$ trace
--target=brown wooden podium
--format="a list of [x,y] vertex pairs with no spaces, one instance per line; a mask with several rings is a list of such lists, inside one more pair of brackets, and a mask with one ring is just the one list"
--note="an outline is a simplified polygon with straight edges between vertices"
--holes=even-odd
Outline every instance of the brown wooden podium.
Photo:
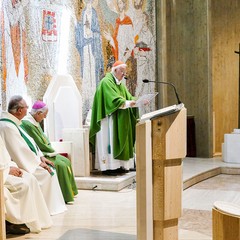
[[4,201],[5,203],[4,196],[4,192],[3,175],[3,168],[0,168],[0,240],[5,240],[6,238],[5,221],[5,214]]
[[138,123],[136,127],[136,162],[137,170],[136,174],[137,186],[137,240],[178,240],[178,219],[181,215],[182,211],[182,160],[186,155],[186,132],[187,114],[183,104],[176,105],[147,114],[145,118]]

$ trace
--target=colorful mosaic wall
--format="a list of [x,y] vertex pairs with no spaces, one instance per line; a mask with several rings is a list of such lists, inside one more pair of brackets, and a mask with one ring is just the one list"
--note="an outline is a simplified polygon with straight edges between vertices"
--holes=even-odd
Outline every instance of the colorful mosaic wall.
[[[46,1],[36,0],[32,1],[26,0],[3,0],[1,8],[1,87],[1,101],[4,109],[9,98],[15,94],[27,96],[34,100],[42,98],[52,77],[57,74],[68,74],[72,75],[78,87],[83,99],[83,120],[91,107],[93,96],[97,85],[106,72],[110,70],[112,63],[116,60],[122,60],[128,64],[128,79],[125,84],[133,95],[138,96],[155,91],[153,84],[144,84],[141,80],[146,79],[155,80],[155,6],[154,1],[148,0],[65,0]],[[149,108],[155,108],[153,103]],[[144,109],[148,111],[153,109]]]

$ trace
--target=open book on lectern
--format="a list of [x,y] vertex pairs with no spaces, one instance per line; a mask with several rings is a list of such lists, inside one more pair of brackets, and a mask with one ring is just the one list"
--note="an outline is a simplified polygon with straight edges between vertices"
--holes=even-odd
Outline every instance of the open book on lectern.
[[173,113],[179,111],[184,108],[184,104],[183,103],[179,103],[181,104],[173,105],[154,111],[149,113],[147,113],[141,116],[141,119],[140,117],[139,122],[143,122],[147,120],[151,120],[157,117],[162,116],[168,115]]

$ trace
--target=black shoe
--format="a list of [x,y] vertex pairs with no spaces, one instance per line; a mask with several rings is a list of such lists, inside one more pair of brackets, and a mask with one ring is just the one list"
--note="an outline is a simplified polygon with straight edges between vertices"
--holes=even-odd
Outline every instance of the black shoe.
[[119,168],[115,170],[114,171],[118,174],[122,174],[127,173],[130,171],[125,169],[121,167]]
[[117,176],[117,172],[116,174],[115,170],[105,170],[107,171],[102,171],[102,175],[113,176]]
[[30,229],[24,224],[13,224],[7,221],[6,222],[6,234],[20,235],[24,235],[25,234],[30,233]]
[[136,168],[130,168],[129,171],[136,171]]

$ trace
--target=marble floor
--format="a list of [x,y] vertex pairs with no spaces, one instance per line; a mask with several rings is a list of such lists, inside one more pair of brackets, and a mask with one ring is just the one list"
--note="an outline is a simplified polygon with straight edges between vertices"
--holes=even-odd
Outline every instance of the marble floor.
[[[54,240],[52,239],[67,240],[75,240],[136,240],[136,183],[133,183],[119,191],[80,190],[73,205],[67,205],[68,211],[53,217],[54,224],[50,229],[44,230],[38,234],[28,234],[24,236],[7,236],[7,239],[17,239],[21,240],[25,239]],[[240,203],[240,164],[229,164],[225,163],[219,158],[206,159],[194,158],[185,158],[183,161],[183,196],[182,203],[183,207],[182,216],[179,220],[179,240],[212,240],[212,229],[211,210],[214,202],[218,200],[231,202]]]

